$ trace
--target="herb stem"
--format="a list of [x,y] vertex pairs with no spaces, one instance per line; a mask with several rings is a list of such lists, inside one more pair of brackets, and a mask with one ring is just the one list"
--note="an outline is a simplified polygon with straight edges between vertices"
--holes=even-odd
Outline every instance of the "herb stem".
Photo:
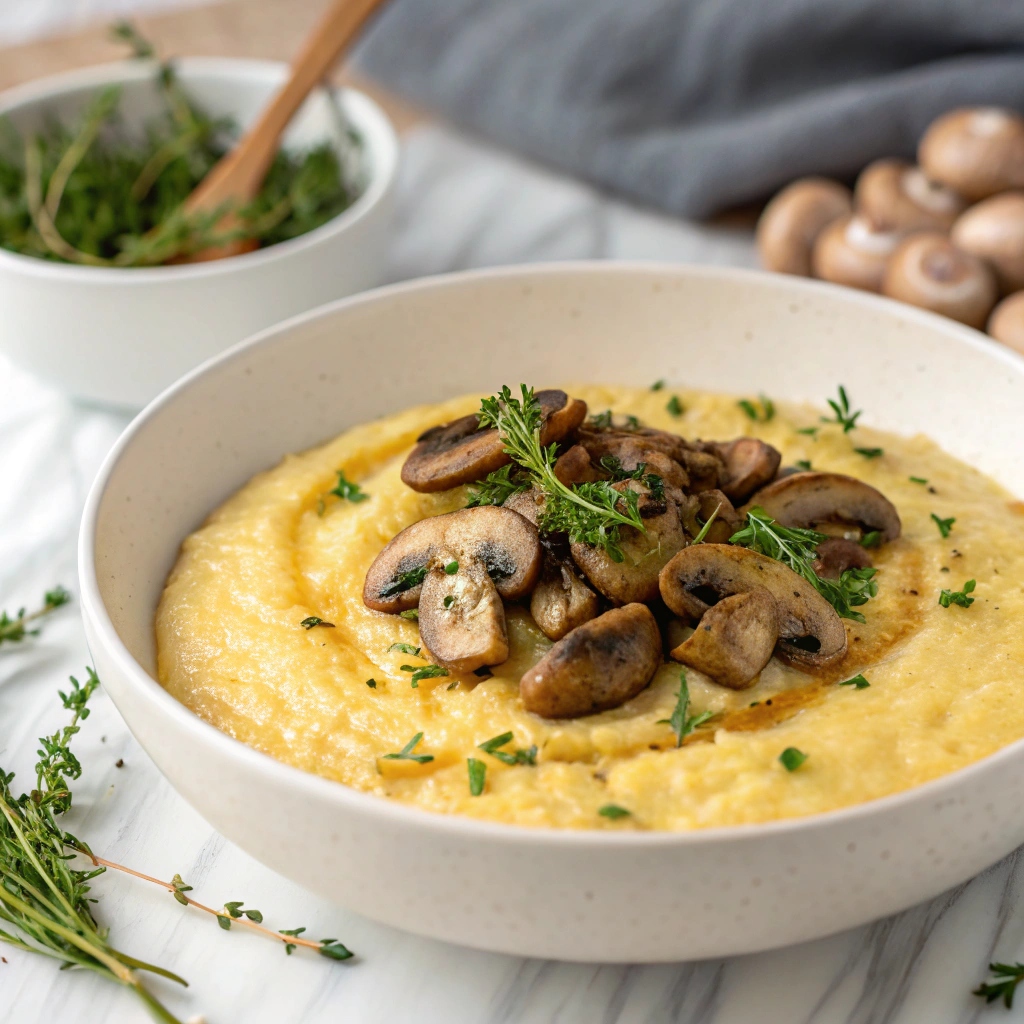
[[[98,856],[80,847],[72,847],[77,852],[90,859],[94,865],[117,870],[161,887],[178,896],[191,906],[217,918],[230,917],[225,909],[217,910],[190,897],[174,884]],[[240,924],[284,944],[300,945],[318,952],[322,949],[320,942],[295,936],[286,936],[242,916],[238,918],[231,917],[232,924]]]

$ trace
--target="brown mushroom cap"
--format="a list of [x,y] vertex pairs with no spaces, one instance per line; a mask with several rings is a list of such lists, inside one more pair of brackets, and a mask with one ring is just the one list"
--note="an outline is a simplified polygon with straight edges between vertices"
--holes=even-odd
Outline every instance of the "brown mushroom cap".
[[[628,486],[642,493],[639,510],[646,529],[644,533],[632,527],[621,527],[619,546],[623,554],[623,561],[617,563],[605,549],[574,541],[570,546],[572,556],[593,587],[616,605],[652,601],[658,594],[658,573],[670,557],[689,542],[680,517],[680,504],[687,499],[677,489],[665,487],[665,503],[656,502],[646,495],[646,489],[632,480],[616,486]],[[659,514],[648,515],[657,509]]]
[[691,637],[671,651],[672,658],[704,673],[720,684],[735,689],[743,689],[751,684],[770,659],[778,639],[778,622],[777,603],[769,591],[761,588],[725,597],[705,612]]
[[389,542],[372,563],[364,581],[363,600],[366,607],[385,612],[397,612],[419,605],[421,587],[402,588],[401,574],[415,570],[430,569],[455,559],[459,564],[479,562],[490,576],[499,594],[508,600],[524,596],[534,586],[541,568],[542,552],[536,528],[526,518],[505,507],[481,506],[427,518],[409,526]]
[[948,230],[966,205],[963,198],[947,186],[931,181],[920,168],[897,159],[880,159],[867,166],[858,177],[854,193],[857,209],[873,223],[886,230],[905,231],[929,229]]
[[851,198],[849,189],[837,182],[824,178],[811,177],[798,180],[781,190],[766,206],[757,224],[757,244],[762,264],[766,269],[778,272],[809,276],[811,272],[811,252],[815,241],[826,225],[851,211]]
[[880,491],[860,479],[836,473],[811,471],[797,473],[780,478],[756,493],[743,511],[748,511],[750,507],[759,506],[774,520],[785,527],[814,529],[826,522],[859,527],[863,533],[879,531],[882,544],[896,539],[901,534],[901,521],[895,506]]
[[547,551],[540,579],[531,595],[530,612],[537,626],[552,640],[559,640],[572,630],[597,616],[599,608],[598,597],[580,577],[569,559],[559,558]]
[[1024,355],[1024,291],[1009,296],[997,305],[991,314],[986,330],[993,338]]
[[883,230],[875,226],[865,217],[853,214],[833,222],[819,236],[812,253],[812,267],[814,276],[835,283],[873,292],[880,290],[887,263],[902,236],[899,232]]
[[817,557],[812,566],[816,574],[823,579],[838,580],[846,570],[872,567],[872,561],[868,552],[859,542],[841,537],[830,537],[817,546],[816,552]]
[[778,640],[776,650],[781,659],[797,666],[815,669],[823,667],[841,658],[847,650],[846,631],[834,608],[808,582],[782,563],[740,546],[704,543],[686,548],[676,554],[661,571],[660,592],[665,603],[675,614],[699,621],[710,608],[726,597],[759,589],[768,590],[776,601],[778,613]]
[[[441,491],[480,479],[511,461],[496,428],[480,429],[478,417],[473,414],[447,424],[432,428],[421,435],[402,468],[401,478],[411,489],[424,493]],[[560,441],[577,428],[586,416],[587,404],[559,390],[544,390],[535,393],[543,414],[541,441],[545,445]]]
[[574,629],[556,643],[546,655],[520,679],[520,693],[526,710],[547,718],[577,717],[617,707],[645,689],[663,660],[661,636],[654,616],[645,605],[633,603],[607,612]]
[[774,479],[781,461],[781,453],[772,446],[753,437],[741,437],[729,442],[716,443],[716,447],[725,463],[726,475],[720,490],[730,499],[737,502],[745,501],[752,493]]
[[440,567],[432,568],[424,581],[419,603],[419,630],[422,641],[438,663],[459,672],[469,672],[486,665],[497,665],[507,660],[509,652],[503,604],[495,585],[481,562],[462,564],[453,576]]
[[957,248],[946,236],[935,233],[921,233],[908,238],[898,246],[888,263],[881,290],[886,296],[936,312],[976,328],[983,326],[998,297],[998,288],[992,271],[978,258]]
[[961,215],[952,228],[951,240],[958,248],[987,262],[995,272],[1001,291],[1008,293],[1024,288],[1024,192],[1006,192],[977,203]]
[[918,161],[927,176],[954,189],[970,201],[977,201],[1008,189],[1024,187],[1024,118],[1010,110],[994,107],[955,109],[939,117],[928,127],[919,144]]

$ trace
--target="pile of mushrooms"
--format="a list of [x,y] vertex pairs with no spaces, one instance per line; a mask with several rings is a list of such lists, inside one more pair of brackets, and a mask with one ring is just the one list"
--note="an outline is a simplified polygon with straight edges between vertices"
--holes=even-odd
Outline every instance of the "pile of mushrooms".
[[941,313],[978,329],[1024,353],[1024,116],[1001,108],[961,108],[946,113],[931,124],[920,141],[917,166],[895,159],[878,159],[862,171],[852,192],[837,181],[814,177],[797,180],[782,190],[766,207],[758,225],[758,248],[766,269],[822,279],[882,294]]
[[[586,403],[554,390],[537,393],[543,412],[541,442],[559,446],[554,472],[567,485],[606,479],[636,492],[645,531],[625,526],[620,532],[621,562],[603,549],[539,530],[545,498],[537,489],[516,492],[501,506],[470,507],[421,520],[399,533],[384,547],[367,572],[362,596],[366,607],[392,615],[417,607],[421,640],[437,663],[462,674],[503,663],[509,655],[504,602],[527,602],[535,623],[555,644],[519,681],[524,707],[547,718],[575,717],[617,707],[647,687],[663,660],[666,646],[660,625],[675,616],[694,626],[693,636],[666,653],[729,688],[749,687],[773,655],[805,671],[817,671],[841,659],[848,648],[845,627],[832,606],[807,581],[780,562],[727,542],[743,524],[747,508],[760,505],[783,526],[814,528],[830,536],[818,549],[817,573],[836,578],[846,569],[870,565],[870,555],[857,539],[873,531],[886,543],[900,534],[899,514],[881,493],[861,481],[835,473],[780,471],[780,453],[750,436],[726,442],[691,441],[661,430],[586,421]],[[475,414],[424,432],[403,466],[402,481],[418,492],[431,493],[478,481],[510,461],[496,428],[481,428]],[[693,543],[705,523],[714,518],[701,543]]]

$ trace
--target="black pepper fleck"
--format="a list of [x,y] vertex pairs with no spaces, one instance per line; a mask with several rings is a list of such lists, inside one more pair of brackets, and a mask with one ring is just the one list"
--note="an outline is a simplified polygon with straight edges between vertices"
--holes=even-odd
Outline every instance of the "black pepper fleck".
[[125,765],[123,759],[118,759],[114,766],[117,768],[121,768]]

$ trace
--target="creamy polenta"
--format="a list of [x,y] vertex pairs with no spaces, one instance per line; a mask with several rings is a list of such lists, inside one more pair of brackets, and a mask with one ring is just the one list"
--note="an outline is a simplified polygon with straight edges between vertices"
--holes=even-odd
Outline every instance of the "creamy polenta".
[[[416,678],[413,671],[433,660],[392,649],[393,644],[421,647],[416,621],[365,608],[361,591],[368,568],[387,542],[412,522],[465,506],[467,487],[426,495],[405,487],[399,475],[405,457],[423,430],[477,410],[478,396],[417,408],[355,428],[252,479],[185,542],[156,614],[159,678],[168,691],[206,721],[246,744],[308,772],[429,810],[532,826],[679,830],[773,820],[835,809],[903,790],[967,765],[1024,736],[1024,508],[990,480],[921,437],[903,438],[861,427],[847,433],[808,407],[781,404],[769,422],[753,421],[731,396],[587,386],[572,389],[595,412],[608,408],[689,438],[759,437],[782,451],[783,463],[848,474],[874,485],[894,503],[903,522],[902,536],[874,553],[879,594],[862,607],[866,624],[845,620],[849,653],[825,675],[811,676],[772,659],[751,689],[730,690],[689,668],[690,712],[717,711],[709,727],[692,733],[680,749],[670,725],[682,665],[667,661],[640,694],[614,710],[571,720],[547,720],[524,710],[519,695],[519,678],[552,647],[521,604],[507,608],[510,657],[486,679],[472,673]],[[501,751],[536,749],[535,764],[509,765],[478,748],[506,731],[514,735]],[[958,591],[971,578],[978,581],[970,607],[939,605],[941,590]],[[370,497],[356,502],[332,494],[340,469]],[[469,757],[487,766],[482,792],[473,796],[466,778]],[[808,756],[793,772],[779,761],[791,746]],[[433,760],[389,759],[420,733],[413,753]],[[870,686],[840,685],[861,672]],[[934,517],[953,521],[945,538]],[[610,804],[629,812],[601,815]]]

